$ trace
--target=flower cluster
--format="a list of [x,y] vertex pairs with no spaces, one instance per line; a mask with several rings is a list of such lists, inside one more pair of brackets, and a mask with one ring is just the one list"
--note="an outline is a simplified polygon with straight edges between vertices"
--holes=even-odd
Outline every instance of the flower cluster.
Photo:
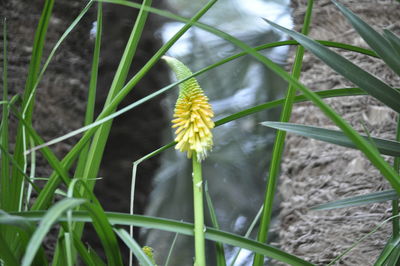
[[[177,128],[175,133],[176,135],[175,141],[177,142],[176,149],[187,153],[188,158],[191,158],[194,152],[196,153],[198,161],[202,160],[207,156],[207,152],[213,147],[213,142],[211,129],[215,126],[212,120],[213,114],[212,108],[208,101],[208,97],[204,95],[203,91],[197,82],[195,78],[191,78],[180,84],[180,92],[175,107],[173,123],[172,127]],[[192,74],[190,70],[178,60],[170,57],[164,57],[164,58],[174,71],[179,80],[186,78]]]

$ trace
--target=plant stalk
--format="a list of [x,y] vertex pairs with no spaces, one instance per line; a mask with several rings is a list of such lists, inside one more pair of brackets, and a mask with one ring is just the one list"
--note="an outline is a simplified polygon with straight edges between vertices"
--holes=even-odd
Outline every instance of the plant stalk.
[[204,221],[203,198],[203,185],[201,163],[197,160],[197,155],[194,151],[192,162],[193,160],[193,189],[194,211],[194,228],[195,250],[195,261],[194,266],[206,266],[205,259],[205,230]]

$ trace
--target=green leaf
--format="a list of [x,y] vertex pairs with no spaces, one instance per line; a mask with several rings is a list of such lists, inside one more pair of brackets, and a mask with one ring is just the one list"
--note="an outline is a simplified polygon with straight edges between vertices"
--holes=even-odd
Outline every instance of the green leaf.
[[[2,114],[0,134],[0,143],[2,147],[1,155],[0,188],[0,208],[4,210],[8,210],[10,206],[9,207],[8,201],[12,199],[12,195],[9,195],[10,191],[10,184],[9,159],[8,155],[9,151],[9,122],[8,118],[9,114],[8,104],[3,104],[2,109]],[[4,19],[3,30],[3,94],[3,101],[6,102],[8,101],[8,76],[7,72],[8,68],[7,55],[7,28],[6,19]]]
[[[3,243],[13,250],[16,257],[20,258],[25,251],[28,244],[31,236],[34,232],[34,227],[31,222],[22,217],[17,216],[13,215],[10,215],[2,210],[0,210],[0,224],[5,225],[16,227],[17,234],[13,236],[12,242],[7,244]],[[44,250],[41,246],[38,253],[35,257],[34,261],[34,265],[48,265],[46,256],[45,255]],[[0,247],[0,258],[2,257],[1,254],[3,247]],[[12,246],[8,244],[15,244]],[[9,232],[10,230],[5,231]]]
[[287,34],[296,40],[307,49],[337,72],[351,81],[369,94],[377,99],[397,112],[400,112],[400,102],[397,100],[400,99],[400,93],[382,81],[362,69],[343,57],[304,35],[285,28],[265,19],[264,20],[269,24]]
[[153,266],[155,265],[150,259],[144,252],[141,247],[134,239],[130,237],[129,233],[126,230],[122,229],[114,229],[114,230],[117,234],[135,255],[138,261],[141,266]]
[[108,265],[123,265],[119,247],[118,242],[110,224],[104,212],[100,206],[95,204],[87,203],[82,205],[89,213],[92,220],[92,223],[95,229],[104,248],[105,253],[107,258]]
[[392,55],[398,53],[393,48],[390,43],[370,26],[360,18],[344,6],[335,0],[331,0],[339,9],[352,25],[353,27],[360,35],[373,50],[383,59],[385,63],[399,75],[400,75],[400,62],[399,58]]
[[[341,131],[333,130],[322,128],[291,123],[273,122],[262,122],[261,125],[301,135],[307,137],[338,145],[357,149],[356,145]],[[382,154],[393,156],[400,156],[400,142],[394,141],[378,138],[371,138],[371,139],[367,136],[361,135],[365,140],[370,141],[372,140],[374,144]]]
[[[54,4],[54,0],[46,0],[42,12],[35,34],[32,52],[28,72],[28,76],[25,85],[23,99],[22,108],[27,110],[25,118],[28,123],[31,123],[32,112],[33,108],[33,100],[28,104],[30,96],[40,70],[40,66],[48,27]],[[12,167],[12,176],[13,184],[9,189],[12,197],[9,202],[10,209],[15,210],[19,209],[22,204],[21,200],[23,178],[18,170]],[[26,159],[25,156],[25,144],[27,140],[24,133],[23,124],[19,120],[15,141],[14,158],[18,165],[23,168]]]
[[400,60],[400,38],[395,35],[395,34],[390,31],[386,29],[384,29],[384,31],[383,36],[388,40],[392,47],[395,54],[397,54],[393,57],[396,57],[399,62]]
[[2,234],[0,234],[0,263],[3,265],[18,265],[18,261],[17,259],[14,255],[9,246],[4,239]]
[[[207,205],[211,219],[212,224],[214,228],[219,229],[220,229],[218,221],[216,214],[208,188],[208,183],[206,180],[205,184],[204,189]],[[224,248],[222,244],[217,242],[218,243],[215,243],[216,246],[217,266],[225,266],[226,264],[225,253]]]
[[91,258],[95,264],[95,266],[105,266],[107,265],[95,251],[94,249],[89,246],[88,251],[89,254]]
[[164,266],[169,266],[169,263],[172,256],[173,251],[175,247],[176,242],[179,235],[180,234],[176,233],[173,240],[168,253]]
[[57,221],[64,212],[81,204],[86,201],[82,199],[63,199],[52,206],[43,216],[37,228],[31,238],[29,242],[24,256],[21,265],[24,266],[29,266],[31,265],[36,254],[44,238],[50,229],[53,224]]
[[[293,265],[314,265],[300,258],[280,250],[274,247],[231,233],[207,227],[205,234],[208,240],[220,242],[230,245],[239,247],[256,252],[277,260]],[[121,225],[134,226],[162,230],[186,235],[193,236],[193,224],[162,218],[137,215],[129,215],[124,213],[106,212],[107,217],[111,225]],[[30,221],[40,221],[45,214],[45,211],[31,211],[27,212],[10,213],[23,217]],[[73,211],[73,220],[77,222],[91,222],[90,215],[84,211]],[[67,221],[67,216],[63,215],[58,221]]]
[[[393,216],[387,219],[382,222],[372,230],[368,233],[366,234],[355,242],[348,248],[329,263],[328,265],[333,265],[339,261],[342,258],[348,254],[348,253],[362,242],[366,240],[365,239],[369,237],[376,232],[384,225],[395,218],[397,217]],[[393,263],[392,265],[394,265]]]
[[[391,237],[387,243],[379,256],[376,261],[374,265],[383,265],[386,261],[391,260],[397,261],[400,249],[400,239],[399,237],[395,238]],[[396,263],[389,263],[386,265],[396,265]]]
[[398,199],[399,197],[395,190],[384,190],[386,191],[381,191],[367,194],[343,199],[330,202],[312,207],[309,209],[314,210],[326,210],[340,208],[351,207],[370,204],[375,203]]

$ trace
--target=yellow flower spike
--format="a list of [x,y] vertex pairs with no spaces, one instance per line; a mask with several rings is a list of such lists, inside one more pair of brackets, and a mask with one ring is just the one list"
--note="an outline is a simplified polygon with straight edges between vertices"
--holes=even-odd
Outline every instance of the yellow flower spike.
[[[198,161],[204,160],[207,155],[207,152],[212,149],[213,143],[211,128],[214,128],[214,123],[211,118],[214,116],[211,106],[208,101],[208,97],[204,95],[203,91],[195,78],[191,78],[179,84],[180,92],[175,107],[172,123],[173,123],[172,128],[177,128],[175,132],[176,136],[175,141],[177,142],[176,149],[182,152],[187,152],[187,157],[191,158],[193,153],[195,152]],[[173,70],[178,80],[184,79],[193,74],[183,63],[173,57],[163,56],[163,58]]]

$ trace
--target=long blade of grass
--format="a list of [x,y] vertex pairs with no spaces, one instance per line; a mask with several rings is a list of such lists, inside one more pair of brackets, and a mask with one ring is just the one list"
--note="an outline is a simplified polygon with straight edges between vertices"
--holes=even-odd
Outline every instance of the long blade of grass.
[[[205,234],[208,240],[220,242],[230,245],[239,247],[259,253],[264,255],[292,265],[314,265],[310,263],[276,248],[235,234],[207,227]],[[138,215],[130,215],[123,213],[106,212],[107,217],[111,225],[130,225],[147,228],[157,229],[186,235],[193,236],[193,224],[168,219],[153,217]],[[28,212],[10,213],[13,215],[17,215],[22,217],[29,221],[40,221],[46,213],[43,211],[32,211]],[[74,221],[85,222],[91,222],[90,215],[84,211],[73,211],[73,217]],[[66,221],[67,219],[66,215],[63,215],[58,221]]]
[[104,212],[100,206],[93,204],[86,203],[83,206],[89,213],[91,217],[93,225],[95,229],[104,248],[106,254],[107,260],[109,265],[123,265],[119,247],[118,242],[109,222]]
[[397,112],[400,112],[400,104],[398,100],[400,97],[400,93],[382,81],[362,69],[343,57],[311,39],[299,33],[285,28],[265,19],[264,20],[275,28],[287,34],[296,40],[307,49],[337,72],[351,81],[369,93],[369,94],[377,99]]
[[[48,147],[44,147],[41,151],[43,155],[49,163],[52,168],[55,171],[60,175],[62,179],[65,184],[69,184],[70,180],[69,176],[66,169],[63,167],[55,155]],[[14,107],[11,108],[14,114],[19,120],[32,138],[35,142],[36,143],[43,143],[43,140],[41,138],[32,127],[22,116]]]
[[[2,156],[5,156],[12,165],[12,166],[16,168],[27,182],[34,188],[36,192],[40,193],[41,190],[31,179],[17,163],[9,152],[1,145],[0,144],[0,149],[2,153]],[[5,210],[5,208],[1,208],[4,210]]]
[[[100,57],[101,41],[103,24],[102,13],[102,3],[98,3],[97,8],[96,33],[94,50],[91,71],[89,87],[86,110],[85,115],[84,125],[92,124],[94,117],[95,104],[98,72]],[[79,177],[83,176],[84,167],[86,163],[88,150],[90,149],[88,143],[82,150],[77,164],[77,168],[75,172],[75,177]]]
[[339,200],[334,201],[318,205],[310,208],[312,210],[327,210],[339,208],[352,207],[370,204],[375,203],[384,202],[390,200],[395,200],[399,198],[399,197],[395,190],[387,190],[383,191],[369,193],[364,195],[356,196]]
[[[261,206],[261,207],[257,213],[249,227],[244,236],[245,238],[249,238],[250,236],[250,235],[258,222],[261,216],[263,210],[263,206]],[[234,266],[234,265],[236,261],[239,256],[242,249],[243,248],[239,248],[234,256],[232,256],[233,258],[231,264],[230,262],[230,266]]]
[[400,38],[395,35],[395,34],[390,31],[386,29],[384,29],[383,35],[389,42],[392,47],[393,51],[397,56],[394,56],[398,58],[400,57]]
[[[397,199],[392,201],[392,215],[397,217],[392,220],[392,224],[393,238],[398,238],[400,235],[400,219],[397,215],[399,214],[399,200]],[[399,173],[400,171],[400,156],[398,156],[394,158],[393,166],[396,172]],[[397,119],[396,137],[396,141],[400,142],[400,116],[398,116]]]
[[368,233],[355,242],[348,248],[342,253],[329,263],[328,265],[333,265],[348,253],[363,241],[370,236],[380,229],[381,227],[394,218],[393,216],[385,220]]
[[[9,206],[8,201],[12,199],[12,195],[9,195],[10,189],[10,183],[9,160],[9,133],[8,108],[8,104],[2,104],[2,115],[0,136],[1,140],[0,141],[2,149],[1,150],[1,157],[0,186],[0,208],[6,211],[9,210]],[[3,24],[3,76],[3,101],[8,102],[8,76],[7,72],[8,68],[7,55],[7,23],[5,18]]]
[[[400,256],[400,244],[398,244],[393,250],[387,260],[386,266],[387,265],[389,266],[394,265],[398,265]],[[379,265],[377,262],[375,265]]]
[[[127,43],[123,54],[109,91],[104,107],[108,106],[112,100],[116,97],[123,87],[125,82],[142,33],[149,12],[143,10],[143,7],[139,12],[139,13],[134,25],[129,39]],[[106,144],[112,125],[112,121],[108,121],[100,126],[94,136],[89,149],[85,165],[83,168],[81,179],[86,180],[91,177],[96,177],[98,173]],[[76,224],[73,229],[80,236],[83,232],[84,224]],[[150,6],[152,1],[153,0],[143,0],[142,7]],[[87,182],[91,191],[93,188],[95,183],[94,179]],[[117,106],[110,110],[113,114],[116,110]],[[115,238],[114,234],[111,230],[110,238],[111,235]]]
[[353,27],[358,33],[366,42],[382,59],[385,63],[399,75],[400,75],[400,60],[395,56],[392,55],[398,53],[398,51],[394,50],[391,44],[383,37],[370,26],[356,15],[344,6],[335,0],[331,0],[338,8],[341,12],[348,20],[352,25]]
[[[272,154],[272,158],[270,163],[264,198],[263,208],[257,240],[263,243],[267,241],[268,234],[272,215],[273,203],[276,193],[276,189],[284,146],[286,135],[285,131],[278,130],[274,143]],[[288,122],[291,116],[294,99],[296,92],[296,88],[293,84],[289,84],[280,118],[280,122]],[[304,53],[304,49],[302,46],[298,46],[296,52],[294,64],[292,70],[292,78],[298,80],[300,77]],[[307,36],[310,26],[313,7],[313,0],[309,0],[307,3],[307,8],[302,29],[302,33]],[[259,254],[255,254],[253,261],[253,266],[260,266],[264,264],[264,257]]]
[[177,239],[179,235],[177,232],[174,237],[167,256],[164,266],[169,266],[170,260],[172,256],[173,251],[175,247]]
[[[394,255],[395,258],[397,251],[395,250],[399,250],[400,246],[399,247],[400,239],[399,237],[395,238],[391,237],[393,238],[389,239],[381,253],[376,261],[374,265],[382,265]],[[390,263],[392,264],[387,264],[390,265],[396,265],[396,263]]]
[[[93,223],[92,223],[97,233],[104,248],[106,255],[109,264],[114,265],[122,265],[122,259],[116,236],[115,235],[111,226],[100,203],[94,194],[92,190],[84,180],[80,178],[72,180],[69,186],[67,195],[70,199],[75,195],[81,198],[84,190],[88,199],[90,199],[91,203],[82,204],[82,207],[87,210],[90,215],[92,219]],[[67,213],[69,227],[74,234],[74,238],[79,239],[80,235],[73,227],[73,222],[72,211],[69,210]],[[80,189],[76,188],[77,183],[81,185]]]
[[[218,221],[216,214],[208,188],[208,182],[206,182],[204,188],[206,200],[213,227],[217,229],[220,229]],[[225,266],[226,264],[225,253],[224,248],[222,243],[215,242],[216,247],[217,265],[218,266]]]
[[88,250],[90,257],[91,255],[92,260],[94,261],[96,266],[105,266],[108,264],[104,263],[104,262],[100,256],[96,253],[94,249],[89,246],[89,252]]
[[[54,0],[46,0],[42,12],[35,34],[32,54],[28,71],[28,76],[25,85],[22,106],[22,108],[27,110],[25,116],[27,123],[31,123],[33,104],[32,100],[28,105],[28,100],[37,78],[39,72],[46,35],[54,3]],[[23,178],[18,170],[12,168],[12,176],[11,178],[12,182],[9,188],[11,197],[10,200],[10,209],[16,210],[22,207],[22,202],[20,202],[21,196],[23,192],[22,186],[23,182]],[[25,130],[23,124],[19,121],[16,135],[14,153],[14,158],[18,165],[24,170],[26,166],[26,160],[25,155],[26,145]]]
[[150,259],[143,251],[139,244],[134,240],[126,230],[116,228],[114,230],[122,241],[124,242],[135,255],[138,261],[141,266],[153,266],[155,265]]
[[[4,211],[0,210],[0,224],[2,225],[11,226],[15,228],[16,236],[14,236],[13,242],[18,242],[13,244],[15,245],[10,245],[10,243],[4,243],[5,246],[8,246],[4,249],[9,249],[13,251],[13,255],[17,258],[21,258],[26,249],[30,238],[34,231],[34,228],[32,224],[23,218],[15,215],[10,215]],[[47,265],[47,259],[44,252],[44,249],[41,247],[34,261],[35,265]],[[0,258],[2,258],[2,253],[4,246],[0,250]],[[8,227],[6,228],[9,230],[12,228]]]
[[74,242],[74,246],[80,256],[80,257],[85,264],[85,265],[92,266],[101,266],[106,264],[102,263],[104,264],[96,264],[94,260],[89,252],[79,239],[77,239],[73,237]]
[[53,224],[58,220],[63,213],[69,209],[73,208],[85,202],[85,200],[81,199],[63,199],[51,207],[46,213],[43,217],[34,233],[31,238],[29,242],[25,253],[21,263],[22,266],[27,266],[31,265],[36,254],[45,236],[48,232]]
[[54,46],[51,51],[35,81],[32,88],[31,89],[27,100],[23,112],[24,117],[27,112],[28,112],[28,108],[31,108],[32,102],[38,86],[47,68],[54,56],[59,47],[80,21],[90,8],[93,3],[93,0],[90,0],[87,5],[86,5],[75,19],[66,30],[59,39]]
[[[273,62],[255,52],[254,56],[260,59],[263,63],[280,76],[289,82],[295,85],[300,90],[329,117],[359,148],[367,157],[371,162],[391,184],[394,189],[400,194],[400,177],[394,170],[373,148],[367,141],[363,138],[341,117],[330,107],[325,103],[316,94],[296,80],[294,79]],[[316,43],[304,36],[300,37],[297,41],[306,39],[307,41],[301,44],[310,43],[312,47]],[[292,32],[274,24],[278,27],[282,28],[285,32],[289,32],[293,35],[297,37],[299,33],[292,34]],[[396,95],[400,93],[389,87],[388,87],[390,91],[396,92]],[[381,84],[381,81],[377,82]],[[305,48],[310,48],[306,46]],[[329,52],[332,52],[328,49]]]
[[[261,125],[297,134],[303,136],[342,146],[353,148],[357,148],[343,132],[341,131],[334,130],[311,126],[289,123],[275,122],[271,122],[262,122]],[[382,154],[393,156],[400,156],[400,142],[377,138],[361,135],[364,139],[373,143]]]
[[7,265],[18,265],[18,261],[16,257],[14,255],[6,241],[4,239],[1,233],[0,235],[0,256],[2,264]]
[[[88,94],[84,123],[85,125],[89,124],[93,122],[95,103],[97,82],[101,43],[102,29],[102,3],[98,3],[97,6],[96,35],[92,63],[91,71]],[[65,260],[62,257],[63,250],[62,246],[69,247],[70,245],[66,242],[67,238],[62,238],[61,236],[65,234],[63,229],[59,232],[61,240],[57,246],[54,253],[53,262],[54,265],[58,265],[63,264]],[[84,171],[89,149],[89,144],[87,143],[81,152],[78,160],[76,169],[74,175],[75,178],[79,178],[83,176]],[[84,256],[85,256],[85,259],[92,263],[91,258],[88,254],[82,254],[82,251],[83,250],[76,250]],[[72,261],[75,261],[76,257],[75,249],[72,249],[70,256]],[[86,13],[86,8],[90,8],[91,1],[87,6],[81,13],[82,17],[85,11]],[[69,229],[73,226],[69,222]],[[77,23],[80,20],[76,19]],[[78,240],[73,243],[79,242]],[[79,245],[77,248],[81,248]]]

